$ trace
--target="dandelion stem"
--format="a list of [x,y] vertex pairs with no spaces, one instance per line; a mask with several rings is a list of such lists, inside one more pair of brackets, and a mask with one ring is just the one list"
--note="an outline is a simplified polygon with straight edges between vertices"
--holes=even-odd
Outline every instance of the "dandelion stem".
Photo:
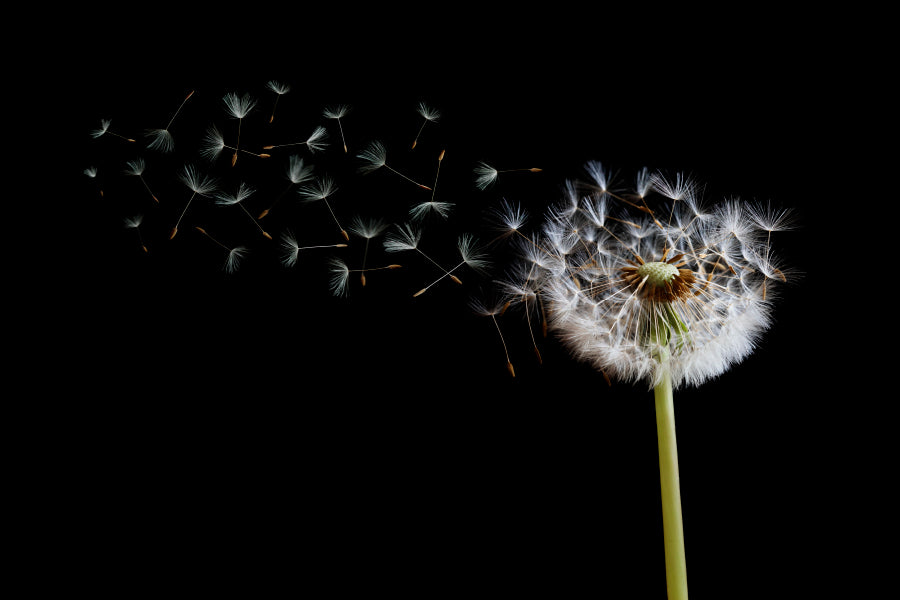
[[676,438],[671,373],[664,366],[662,379],[654,389],[657,424],[664,539],[667,591],[669,600],[688,600],[683,527]]

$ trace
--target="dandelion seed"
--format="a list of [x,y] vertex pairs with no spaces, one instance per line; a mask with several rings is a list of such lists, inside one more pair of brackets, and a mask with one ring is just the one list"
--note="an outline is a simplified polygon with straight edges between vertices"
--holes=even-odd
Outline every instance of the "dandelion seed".
[[286,84],[272,80],[267,83],[267,88],[276,94],[271,114],[269,119],[269,123],[273,123],[279,98],[290,91],[290,86]]
[[169,121],[165,128],[159,129],[151,129],[147,131],[147,135],[151,140],[147,147],[167,153],[174,151],[174,139],[169,130],[172,124],[184,105],[193,95],[195,91],[191,91],[184,99]]
[[153,193],[143,176],[143,172],[146,167],[145,161],[141,158],[139,158],[132,161],[127,161],[125,171],[126,175],[139,177],[141,182],[154,201],[158,204],[159,200]]
[[252,222],[259,230],[264,237],[271,240],[272,236],[263,229],[242,203],[246,199],[255,193],[255,189],[246,184],[241,181],[235,193],[231,194],[225,193],[220,193],[216,195],[216,204],[222,206],[239,206]]
[[484,190],[494,184],[500,173],[520,172],[524,171],[533,172],[541,172],[542,168],[526,168],[498,170],[484,162],[480,161],[473,170],[476,176],[475,180],[475,184],[478,189]]
[[176,223],[171,230],[169,239],[173,239],[178,232],[178,228],[194,197],[198,195],[206,197],[215,192],[217,185],[215,179],[202,175],[191,165],[185,165],[183,172],[179,175],[179,179],[193,192],[180,215]]
[[297,155],[291,155],[289,159],[287,171],[287,177],[290,182],[286,188],[279,194],[268,208],[262,211],[257,218],[262,219],[269,213],[293,186],[301,184],[309,180],[313,177],[313,167],[304,164],[304,160]]
[[238,97],[237,93],[229,92],[223,98],[226,111],[231,117],[238,120],[237,138],[234,148],[235,148],[231,163],[235,166],[238,156],[238,149],[240,145],[241,126],[243,118],[247,116],[256,105],[256,100],[252,98],[248,93]]
[[326,140],[328,139],[327,132],[325,128],[321,126],[317,126],[306,140],[300,142],[296,142],[284,144],[263,146],[263,150],[268,150],[285,147],[301,145],[306,145],[309,151],[313,153],[324,150],[327,146]]
[[371,173],[383,167],[387,169],[423,189],[431,190],[431,188],[415,181],[387,165],[387,153],[382,143],[378,141],[372,141],[360,154],[356,155],[365,163],[358,169],[363,173]]
[[255,153],[238,147],[227,145],[223,135],[217,127],[214,125],[209,127],[202,143],[201,144],[200,155],[212,162],[216,160],[224,149],[229,149],[234,151],[235,153],[240,152],[259,158],[269,158],[271,155],[264,153]]
[[412,144],[412,149],[415,149],[419,138],[426,124],[430,122],[437,122],[440,117],[440,112],[427,106],[424,102],[420,102],[417,108],[417,112],[423,117],[423,121]]
[[346,296],[348,292],[350,271],[345,262],[337,258],[331,258],[329,261],[329,270],[331,274],[330,283],[330,290],[336,296]]
[[96,139],[103,136],[107,134],[124,140],[130,142],[135,142],[135,140],[124,136],[109,130],[111,124],[111,120],[102,119],[100,128],[96,129],[91,132],[91,136]]
[[334,119],[337,121],[342,141],[344,152],[347,154],[348,150],[342,127],[341,120],[347,113],[350,109],[349,105],[341,104],[334,106],[325,108],[323,114],[325,118]]
[[441,165],[446,151],[442,150],[438,158],[438,165],[432,190],[432,195],[429,201],[420,203],[412,207],[408,213],[412,221],[422,220],[432,213],[437,214],[446,219],[454,205],[453,203],[436,201],[435,196]]
[[413,297],[417,297],[421,295],[444,278],[449,276],[454,279],[458,284],[462,282],[451,274],[465,264],[472,268],[479,271],[486,269],[489,264],[486,253],[477,245],[474,237],[470,234],[463,234],[458,240],[457,246],[462,259],[456,266],[445,272],[445,274],[414,294]]
[[387,226],[382,220],[376,219],[365,221],[358,215],[353,218],[349,227],[350,232],[365,239],[364,251],[363,253],[362,266],[360,273],[362,287],[366,285],[366,278],[365,276],[368,251],[370,241],[381,234],[385,230]]
[[127,218],[124,221],[125,227],[129,229],[134,229],[137,233],[139,242],[144,252],[147,253],[148,249],[145,244],[143,240],[139,229],[142,223],[143,219],[143,214],[138,214],[133,217]]
[[[416,251],[437,267],[458,284],[462,284],[462,281],[418,248],[421,238],[421,230],[412,226],[411,224],[403,224],[401,225],[395,225],[394,229],[386,235],[384,242],[384,249],[388,252],[399,252],[412,250]],[[417,296],[422,293],[420,291],[413,296]]]
[[300,246],[292,231],[288,230],[282,233],[280,240],[280,245],[282,249],[282,264],[289,268],[294,266],[297,262],[299,257],[299,253],[304,250],[330,248],[346,248],[346,244],[315,245],[309,246]]
[[328,201],[328,197],[335,193],[338,189],[335,184],[333,179],[327,176],[317,180],[317,182],[311,185],[302,187],[298,192],[306,201],[323,201],[345,240],[349,240],[349,235],[341,225]]
[[198,226],[195,229],[216,244],[227,251],[226,259],[223,265],[223,270],[229,274],[236,272],[240,265],[241,260],[246,256],[248,249],[242,246],[229,247],[220,242],[212,236],[204,229]]
[[488,306],[481,300],[477,298],[472,298],[469,303],[471,309],[476,313],[483,316],[489,316],[493,321],[500,338],[506,360],[507,369],[511,376],[515,378],[515,371],[509,356],[508,349],[496,316],[503,314],[508,306],[508,302],[502,302]]
[[[98,168],[92,166],[84,169],[83,173],[88,177],[92,179],[96,179],[98,175]],[[98,183],[99,189],[98,189],[100,197],[104,197],[104,192],[101,185],[100,187]]]

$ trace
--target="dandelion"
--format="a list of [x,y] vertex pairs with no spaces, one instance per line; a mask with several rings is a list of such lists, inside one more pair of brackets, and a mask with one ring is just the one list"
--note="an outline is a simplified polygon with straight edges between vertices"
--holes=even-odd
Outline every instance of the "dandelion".
[[306,140],[299,142],[288,143],[284,144],[263,146],[263,150],[268,150],[291,146],[306,145],[309,151],[313,153],[324,150],[327,146],[326,141],[328,138],[326,129],[321,126],[317,126]]
[[101,119],[101,124],[100,128],[91,131],[91,136],[96,139],[103,136],[107,134],[124,140],[130,142],[135,142],[135,140],[116,133],[109,130],[111,124],[111,120]]
[[412,144],[412,149],[415,149],[419,138],[426,124],[430,122],[437,122],[440,117],[440,113],[435,109],[428,107],[424,102],[420,102],[417,108],[417,112],[422,116],[423,121]]
[[125,174],[131,176],[137,176],[154,201],[158,204],[159,202],[158,198],[154,195],[146,181],[143,177],[143,172],[146,167],[145,161],[141,158],[126,162]]
[[174,139],[169,130],[172,124],[184,105],[193,95],[193,89],[184,99],[169,121],[165,128],[159,129],[151,129],[147,131],[147,135],[151,140],[147,148],[159,150],[165,153],[170,152],[174,150]]
[[347,154],[348,150],[342,127],[341,120],[347,113],[350,109],[349,105],[342,104],[324,108],[323,114],[325,118],[336,120],[338,125],[342,141],[344,152]]
[[179,225],[195,196],[208,196],[215,192],[218,183],[212,178],[202,175],[191,165],[185,165],[183,172],[179,175],[179,179],[193,192],[180,215],[176,223],[171,230],[169,239],[173,239],[177,233]]
[[144,243],[139,229],[142,223],[143,219],[143,214],[138,214],[133,217],[127,218],[124,221],[125,227],[128,229],[134,229],[137,234],[139,242],[144,252],[147,253],[148,249]]
[[524,171],[533,172],[541,172],[542,168],[524,168],[499,170],[480,160],[474,169],[475,176],[475,184],[478,189],[484,190],[493,185],[500,173],[519,172]]
[[[609,191],[607,185],[597,185],[575,211],[566,206],[550,210],[537,244],[542,252],[529,252],[519,273],[528,279],[520,283],[546,299],[551,327],[578,358],[589,361],[606,376],[625,381],[643,381],[653,387],[657,412],[667,575],[670,598],[686,598],[686,581],[672,393],[681,385],[700,385],[749,355],[770,322],[771,304],[765,293],[766,281],[787,279],[771,252],[771,232],[787,229],[790,212],[746,206],[734,199],[708,211],[701,206],[698,184],[680,175],[673,180],[654,174],[648,187],[645,176],[635,181],[646,188],[630,194],[641,202],[621,201],[627,218],[609,220],[607,202],[627,198]],[[596,184],[606,184],[597,164],[588,169]],[[645,199],[659,200],[659,208],[651,209]]]
[[240,152],[260,158],[269,158],[271,155],[264,153],[256,153],[234,146],[226,145],[224,136],[217,127],[214,125],[209,127],[201,145],[200,154],[209,161],[215,161],[220,155],[223,150],[227,148],[234,151],[235,153]]
[[345,240],[349,240],[349,235],[341,225],[328,201],[328,197],[335,193],[338,189],[335,184],[333,179],[327,176],[317,180],[314,184],[302,188],[297,192],[307,201],[323,201]]
[[242,182],[241,181],[235,193],[231,194],[225,193],[219,193],[216,197],[216,204],[222,206],[239,206],[253,223],[260,231],[264,237],[271,240],[272,236],[263,229],[259,224],[257,220],[253,218],[242,202],[256,192],[255,189]]
[[360,172],[365,173],[371,173],[383,167],[387,169],[423,189],[431,190],[431,188],[415,181],[387,165],[387,153],[385,148],[381,142],[377,141],[372,141],[360,154],[356,155],[365,163],[360,167]]
[[[95,166],[91,166],[83,170],[84,175],[91,179],[96,179],[98,175],[98,170]],[[104,192],[101,185],[98,182],[99,189],[99,193],[100,197],[104,197]]]
[[[394,229],[386,235],[384,242],[385,251],[390,252],[399,252],[413,250],[417,251],[421,255],[437,267],[458,284],[462,284],[461,280],[426,254],[418,247],[421,239],[421,230],[412,226],[411,224],[403,224],[401,225],[395,225]],[[414,295],[415,296],[421,295],[422,290]]]
[[349,227],[350,232],[365,239],[365,242],[361,269],[359,269],[362,287],[366,285],[366,279],[365,275],[367,258],[370,241],[383,233],[387,226],[381,219],[364,220],[358,215],[353,218]]
[[451,274],[464,265],[480,271],[485,269],[489,264],[486,253],[477,245],[474,237],[470,234],[464,234],[459,237],[457,247],[463,260],[454,267],[445,272],[446,273],[424,288],[415,293],[412,297],[417,297],[421,295],[444,278],[449,276],[459,283],[461,281]]
[[345,244],[318,245],[308,246],[300,246],[292,231],[288,230],[282,233],[280,240],[280,244],[282,251],[282,264],[289,268],[294,266],[298,260],[300,251],[313,249],[330,248],[343,248],[348,246]]
[[479,315],[491,317],[498,333],[505,355],[507,369],[511,376],[515,378],[515,371],[509,356],[508,349],[496,316],[503,315],[510,302],[501,302],[493,304],[489,306],[481,300],[477,298],[471,298],[469,304],[470,308]]
[[285,194],[296,185],[302,184],[312,178],[313,174],[313,167],[310,165],[305,165],[304,160],[297,155],[293,155],[289,157],[287,172],[287,177],[290,183],[275,199],[270,206],[261,212],[257,218],[260,219],[264,218],[276,205]]
[[392,269],[400,268],[400,265],[393,264],[382,267],[366,269],[350,269],[344,260],[334,257],[329,260],[329,270],[331,274],[330,281],[330,290],[336,296],[347,296],[349,292],[349,282],[351,273],[377,270]]
[[243,118],[245,118],[256,105],[256,100],[252,98],[249,94],[245,94],[239,97],[236,93],[230,92],[223,97],[226,111],[231,117],[238,120],[238,126],[237,137],[231,162],[233,167],[235,165],[238,157],[238,149],[240,145],[241,126]]
[[424,219],[428,214],[435,213],[446,219],[450,211],[454,205],[453,203],[435,201],[435,195],[437,188],[437,184],[440,172],[440,168],[446,151],[442,150],[438,158],[438,165],[432,190],[431,200],[420,203],[412,207],[409,212],[410,219],[414,221]]
[[204,229],[200,227],[194,227],[208,239],[227,251],[226,261],[223,265],[223,269],[226,273],[231,274],[235,272],[239,268],[241,260],[247,255],[248,248],[241,246],[229,247],[220,242],[212,236]]
[[271,123],[274,121],[275,113],[279,98],[290,91],[290,86],[287,84],[272,80],[267,83],[267,88],[276,94],[271,114],[268,122]]

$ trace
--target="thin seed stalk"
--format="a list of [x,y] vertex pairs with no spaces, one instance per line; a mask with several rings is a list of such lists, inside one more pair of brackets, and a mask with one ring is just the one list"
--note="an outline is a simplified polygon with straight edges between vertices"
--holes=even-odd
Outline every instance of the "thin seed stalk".
[[688,600],[683,527],[673,399],[671,375],[665,366],[666,352],[662,357],[664,376],[654,390],[658,438],[659,462],[665,553],[666,576],[668,600]]

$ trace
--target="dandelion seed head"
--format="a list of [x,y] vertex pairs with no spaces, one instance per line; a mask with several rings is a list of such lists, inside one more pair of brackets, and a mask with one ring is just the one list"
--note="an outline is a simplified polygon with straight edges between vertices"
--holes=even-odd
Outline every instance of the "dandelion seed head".
[[301,187],[297,193],[307,201],[314,201],[323,200],[335,193],[338,189],[334,180],[327,175],[317,179],[313,184]]
[[328,137],[326,128],[318,125],[307,139],[305,143],[310,152],[316,152],[324,150],[327,146],[326,142]]
[[108,130],[111,124],[111,120],[107,119],[101,119],[101,124],[99,128],[91,131],[90,136],[96,139],[104,135]]
[[208,128],[201,145],[200,154],[206,159],[213,161],[218,157],[225,147],[224,136],[214,124]]
[[237,271],[242,261],[245,257],[248,251],[247,247],[238,246],[229,250],[224,266],[225,272],[230,274]]
[[255,189],[242,181],[238,186],[237,190],[233,193],[220,193],[216,195],[216,204],[223,206],[237,205],[255,193]]
[[273,80],[267,81],[266,87],[273,92],[279,95],[287,94],[290,90],[290,85],[280,82]]
[[294,234],[289,230],[285,230],[280,237],[280,246],[282,250],[282,257],[281,262],[286,267],[293,267],[297,262],[299,254],[299,245]]
[[83,172],[86,176],[90,178],[94,178],[96,177],[98,173],[98,169],[96,167],[90,166],[92,167],[85,168]]
[[434,213],[446,219],[454,205],[453,203],[433,201],[427,201],[418,204],[410,208],[409,212],[410,220],[417,221],[424,219],[430,214]]
[[174,137],[172,135],[167,129],[151,129],[146,131],[146,135],[150,140],[147,146],[148,148],[166,153],[172,152],[175,147]]
[[131,176],[141,176],[146,167],[145,161],[141,157],[133,160],[126,162],[126,167],[124,171],[125,174]]
[[295,185],[303,183],[312,178],[314,169],[312,165],[305,165],[303,159],[298,155],[291,155],[289,158],[289,162],[287,170],[287,177]]
[[479,162],[474,169],[475,177],[476,175],[475,183],[476,187],[482,190],[486,189],[495,182],[499,174],[498,170],[483,162]]
[[256,100],[252,98],[248,93],[241,96],[232,92],[228,92],[223,98],[223,102],[227,113],[232,117],[238,119],[244,119],[256,105]]
[[332,294],[336,296],[347,296],[349,289],[349,278],[350,272],[348,267],[344,261],[336,257],[332,257],[328,262],[329,266],[329,271],[331,274],[329,284]]
[[417,249],[419,243],[421,238],[421,230],[416,228],[410,224],[406,223],[395,226],[386,236],[384,242],[384,247],[387,252],[397,252]]
[[470,267],[477,270],[485,270],[490,264],[487,253],[481,248],[472,234],[464,234],[458,238],[457,246],[463,261]]
[[386,150],[384,146],[381,142],[376,140],[369,143],[356,157],[364,161],[359,170],[364,173],[368,173],[376,170],[382,167],[386,164]]
[[125,218],[124,221],[125,227],[129,229],[137,229],[142,224],[143,218],[143,214],[138,214],[131,217]]
[[179,179],[189,188],[195,193],[205,196],[209,195],[215,191],[217,187],[217,183],[215,179],[202,174],[192,165],[185,165],[184,169],[179,175]]
[[358,215],[354,215],[347,229],[355,235],[368,239],[372,239],[380,235],[387,228],[387,224],[382,219],[365,219]]
[[[653,173],[651,187],[646,174],[636,176],[634,195],[646,194],[658,218],[652,218],[632,204],[604,192],[609,183],[604,166],[591,163],[587,169],[596,185],[593,193],[581,200],[579,209],[572,212],[570,199],[549,210],[540,233],[519,244],[522,264],[512,272],[508,292],[531,290],[544,299],[550,326],[575,356],[589,362],[610,376],[625,381],[644,381],[654,386],[668,370],[674,385],[697,385],[718,375],[749,354],[771,321],[771,298],[767,290],[788,277],[771,250],[766,228],[785,222],[781,212],[728,199],[708,213],[701,208],[698,183],[679,175],[671,180]],[[613,219],[608,211],[614,202],[620,210]]]
[[331,119],[339,119],[344,117],[350,110],[350,106],[345,104],[335,105],[326,107],[323,111],[323,117]]
[[424,119],[428,121],[435,122],[440,119],[440,112],[434,108],[430,107],[424,102],[420,102],[417,107],[417,111]]

